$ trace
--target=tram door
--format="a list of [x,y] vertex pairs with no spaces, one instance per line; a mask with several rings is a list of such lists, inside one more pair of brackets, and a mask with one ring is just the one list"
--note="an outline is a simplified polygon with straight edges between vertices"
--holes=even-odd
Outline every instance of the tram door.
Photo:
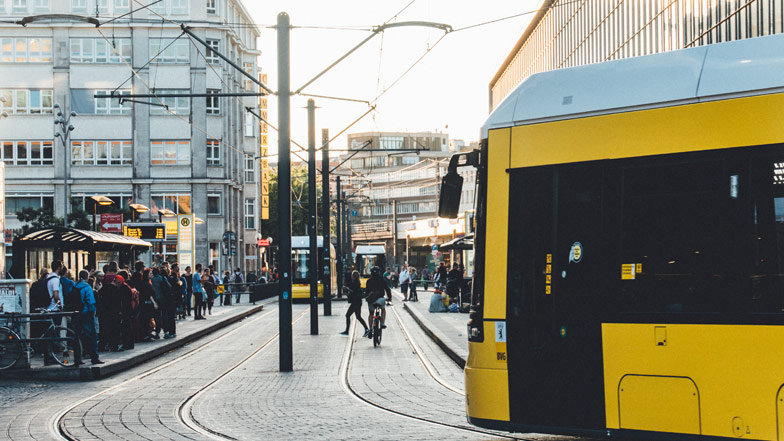
[[604,206],[604,171],[601,165],[585,166],[564,166],[512,172],[511,186],[522,191],[513,193],[510,202],[510,218],[521,220],[510,223],[508,298],[508,360],[510,395],[510,416],[514,422],[534,426],[570,427],[584,429],[601,429],[605,427],[602,370],[601,321],[603,291],[610,288],[600,285],[608,256],[605,237],[606,226],[602,222]]

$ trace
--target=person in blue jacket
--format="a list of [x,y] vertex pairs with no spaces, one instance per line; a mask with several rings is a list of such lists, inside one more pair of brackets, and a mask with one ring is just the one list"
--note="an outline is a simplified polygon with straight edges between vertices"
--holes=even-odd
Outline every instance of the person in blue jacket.
[[97,351],[97,337],[95,325],[96,303],[93,289],[87,281],[89,277],[89,271],[82,269],[79,273],[79,281],[71,288],[79,291],[83,307],[80,313],[80,320],[82,328],[81,337],[82,345],[86,354],[90,356],[92,364],[103,364],[104,362],[100,360]]

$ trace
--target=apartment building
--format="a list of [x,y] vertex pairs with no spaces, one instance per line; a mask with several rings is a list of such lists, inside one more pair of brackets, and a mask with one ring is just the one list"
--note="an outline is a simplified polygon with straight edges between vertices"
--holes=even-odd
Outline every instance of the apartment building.
[[[258,87],[216,55],[217,50],[256,78],[259,74],[257,41],[260,34],[242,3],[236,0],[164,0],[142,10],[133,0],[0,0],[0,95],[6,99],[0,107],[9,117],[0,119],[0,153],[6,168],[5,229],[14,230],[21,226],[14,213],[23,207],[52,208],[56,216],[63,216],[70,198],[78,198],[88,213],[94,212],[92,195],[106,196],[123,209],[133,202],[150,207],[150,212],[137,214],[135,220],[160,221],[162,209],[202,218],[195,231],[195,262],[212,263],[218,268],[256,266],[246,244],[254,244],[259,221],[256,197],[260,125],[243,107],[259,107],[260,99],[247,93],[260,92]],[[169,228],[167,242],[155,246],[153,255],[144,257],[150,262],[160,259],[177,260],[176,230]],[[65,113],[76,112],[67,144],[55,136],[56,103]],[[226,231],[235,233],[239,241],[234,257],[221,244]],[[207,48],[182,33],[181,24],[191,27],[193,33],[208,44]],[[39,17],[23,27],[15,23],[26,17]],[[246,96],[208,96],[215,93],[246,93]],[[121,99],[128,94],[151,96]],[[200,94],[191,98],[172,95]]]

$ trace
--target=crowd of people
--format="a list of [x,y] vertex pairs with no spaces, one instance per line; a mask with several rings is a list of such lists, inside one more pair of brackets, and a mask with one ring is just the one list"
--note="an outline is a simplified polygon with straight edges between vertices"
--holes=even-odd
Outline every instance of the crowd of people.
[[[177,337],[177,320],[185,320],[192,316],[194,320],[206,320],[216,303],[227,305],[240,302],[242,293],[246,292],[247,286],[261,279],[251,272],[245,277],[239,268],[224,273],[222,279],[211,265],[206,267],[201,264],[183,267],[166,262],[148,269],[142,261],[136,261],[133,268],[119,266],[116,261],[104,265],[101,271],[89,265],[79,271],[76,280],[73,274],[61,261],[54,260],[49,270],[41,270],[39,279],[30,286],[30,311],[44,310],[52,312],[60,311],[77,312],[70,325],[82,342],[83,358],[90,358],[93,364],[101,364],[99,352],[116,352],[133,349],[136,343]],[[37,335],[44,331],[35,324],[31,334]],[[54,361],[44,359],[46,365]]]

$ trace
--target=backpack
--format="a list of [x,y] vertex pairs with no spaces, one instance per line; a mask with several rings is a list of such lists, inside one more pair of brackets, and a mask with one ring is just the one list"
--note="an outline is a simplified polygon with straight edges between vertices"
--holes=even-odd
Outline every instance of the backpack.
[[[30,288],[30,311],[32,312],[39,308],[45,308],[49,307],[51,300],[48,290],[47,284],[50,279],[50,277],[46,277],[48,278],[39,280],[33,283]],[[57,276],[50,276],[55,277]]]
[[82,292],[81,288],[77,290],[74,284],[69,291],[63,293],[63,298],[65,303],[65,307],[66,311],[71,312],[80,312],[83,310],[84,306],[82,299]]

